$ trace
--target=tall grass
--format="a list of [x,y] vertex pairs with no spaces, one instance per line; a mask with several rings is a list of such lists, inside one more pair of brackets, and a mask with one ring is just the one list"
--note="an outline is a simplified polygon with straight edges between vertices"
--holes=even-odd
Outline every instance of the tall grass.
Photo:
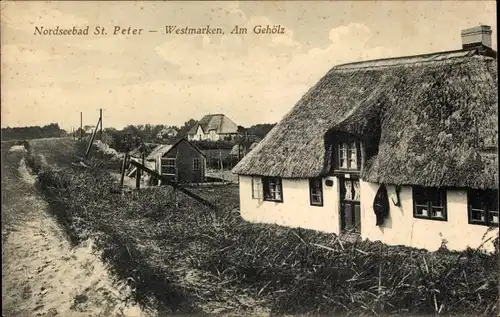
[[[481,251],[450,252],[445,250],[433,253],[406,247],[393,247],[371,242],[339,242],[334,235],[299,229],[284,228],[274,225],[252,224],[243,221],[235,210],[238,200],[216,201],[219,207],[215,210],[208,209],[187,197],[166,188],[152,188],[121,195],[113,179],[95,162],[87,169],[72,168],[63,170],[39,169],[39,182],[58,219],[77,241],[92,236],[97,236],[105,258],[122,278],[129,280],[135,288],[137,297],[143,304],[153,304],[165,311],[192,312],[210,302],[237,303],[230,305],[250,308],[252,302],[267,307],[275,314],[309,313],[346,315],[464,313],[479,316],[495,315],[498,301],[498,253],[486,254]],[[226,192],[212,197],[223,197],[232,192],[228,186],[214,189]],[[197,281],[186,282],[186,276],[192,273],[197,277]],[[244,303],[243,297],[252,299]]]

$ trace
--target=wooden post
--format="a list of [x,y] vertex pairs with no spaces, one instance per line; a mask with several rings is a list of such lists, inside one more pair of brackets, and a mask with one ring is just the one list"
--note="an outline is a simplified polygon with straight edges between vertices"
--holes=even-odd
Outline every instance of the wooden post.
[[222,156],[220,148],[219,151],[219,160],[220,170],[222,171],[223,169]]
[[128,153],[126,153],[123,160],[121,169],[121,173],[120,184],[122,190],[123,188],[125,172],[126,163],[128,155]]
[[[145,166],[145,154],[144,151],[141,156],[142,160],[142,165]],[[143,151],[145,150],[143,147]]]
[[139,169],[138,167],[136,170],[136,189],[140,189],[141,172],[141,171],[140,167]]
[[102,109],[100,109],[100,139],[102,142]]
[[83,114],[84,113],[80,112],[80,142],[83,138]]
[[220,170],[221,174],[220,174],[223,181],[224,181],[223,167],[222,156],[220,148],[219,150],[219,154]]
[[[137,168],[136,171],[136,189],[140,189],[141,177],[141,169]],[[144,165],[145,161],[145,157],[144,153],[141,153],[142,163],[143,166],[146,166]]]

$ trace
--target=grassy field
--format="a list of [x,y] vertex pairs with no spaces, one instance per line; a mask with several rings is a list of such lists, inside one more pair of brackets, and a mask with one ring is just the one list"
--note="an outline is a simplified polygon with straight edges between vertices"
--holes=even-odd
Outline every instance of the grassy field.
[[206,171],[206,176],[218,179],[236,184],[238,183],[238,176],[232,173],[231,170],[216,170],[210,169]]
[[[53,169],[50,164],[64,165],[63,157],[50,158],[46,157],[57,151],[45,151],[46,161],[31,161],[37,171],[41,189],[50,203],[54,214],[76,243],[89,237],[95,237],[106,261],[111,264],[116,274],[133,285],[137,300],[145,306],[155,307],[161,315],[174,312],[191,314],[204,312],[216,315],[249,315],[318,314],[351,316],[389,314],[456,314],[476,316],[492,316],[496,314],[498,299],[498,254],[488,255],[474,249],[459,253],[444,250],[434,253],[403,247],[389,247],[380,243],[365,242],[336,242],[335,235],[306,230],[286,228],[273,225],[251,224],[242,220],[238,211],[238,189],[236,185],[192,188],[195,192],[216,204],[217,208],[211,209],[168,187],[152,188],[121,194],[115,179],[102,167],[106,164],[98,159],[92,161],[89,168],[79,168],[69,165],[64,169]],[[31,149],[36,155],[37,145]],[[46,164],[42,169],[36,164]]]
[[[71,138],[48,138],[44,139],[29,140],[28,144],[30,155],[30,159],[36,161],[35,166],[39,167],[44,166],[57,167],[64,168],[73,166],[74,163],[80,162],[86,151],[88,146],[87,141],[80,142]],[[88,159],[93,162],[93,164],[99,168],[109,170],[120,171],[121,163],[120,158],[110,154],[100,151],[98,147],[94,143],[89,154]]]

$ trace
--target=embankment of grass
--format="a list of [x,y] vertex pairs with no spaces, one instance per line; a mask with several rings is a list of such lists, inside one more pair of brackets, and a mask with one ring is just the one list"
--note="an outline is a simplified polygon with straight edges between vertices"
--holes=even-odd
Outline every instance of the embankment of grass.
[[498,253],[486,254],[481,251],[450,252],[445,250],[433,253],[405,247],[393,247],[367,241],[335,243],[335,236],[308,230],[285,228],[274,225],[252,224],[243,221],[235,209],[238,200],[231,196],[237,193],[232,187],[213,188],[210,194],[220,208],[210,210],[185,196],[165,188],[152,188],[121,195],[112,177],[96,164],[89,168],[39,169],[40,187],[53,207],[53,212],[61,223],[78,240],[96,234],[105,259],[112,264],[117,275],[134,283],[138,299],[145,303],[151,299],[164,310],[187,312],[214,302],[226,303],[227,309],[249,308],[257,303],[268,308],[275,314],[291,314],[312,313],[334,315],[416,314],[455,313],[483,316],[495,316],[498,300]]

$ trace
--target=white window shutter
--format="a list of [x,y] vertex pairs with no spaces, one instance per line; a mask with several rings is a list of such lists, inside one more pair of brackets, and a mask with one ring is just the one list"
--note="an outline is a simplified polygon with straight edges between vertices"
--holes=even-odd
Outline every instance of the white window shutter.
[[262,198],[262,182],[260,177],[252,177],[252,198],[255,199],[261,200]]

